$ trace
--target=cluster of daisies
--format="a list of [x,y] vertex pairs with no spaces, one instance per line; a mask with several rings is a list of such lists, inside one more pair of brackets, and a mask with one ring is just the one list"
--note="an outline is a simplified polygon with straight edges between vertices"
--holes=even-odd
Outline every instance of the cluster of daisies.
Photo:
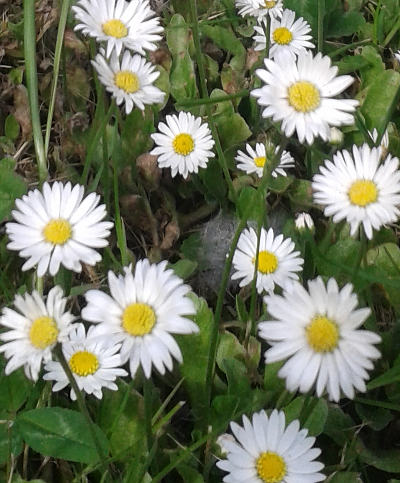
[[[0,322],[8,330],[0,334],[0,350],[8,360],[5,370],[6,375],[23,366],[27,378],[37,381],[44,362],[44,379],[55,381],[53,390],[57,391],[67,387],[69,380],[60,362],[53,357],[55,346],[59,344],[79,389],[98,398],[102,398],[102,388],[117,390],[116,379],[129,374],[122,366],[128,363],[132,379],[141,365],[146,378],[151,376],[153,366],[162,374],[173,368],[173,359],[182,361],[181,352],[172,334],[196,333],[199,327],[188,318],[195,314],[194,304],[187,295],[191,289],[162,262],[155,265],[144,259],[137,262],[133,272],[131,266],[124,268],[124,274],[117,276],[111,270],[108,274],[109,294],[100,290],[89,290],[85,295],[87,304],[78,317],[66,309],[67,301],[60,286],[53,286],[45,297],[37,291],[15,296],[14,309],[4,307]],[[27,270],[37,265],[37,276],[48,274],[55,276],[62,265],[69,270],[81,273],[82,263],[93,266],[102,259],[97,249],[108,245],[108,239],[113,222],[102,221],[107,215],[105,205],[99,203],[99,196],[94,193],[84,196],[84,186],[55,182],[51,185],[44,183],[42,190],[35,189],[16,201],[16,209],[11,213],[15,221],[7,223],[6,228],[10,241],[7,248],[19,251],[20,256],[27,259],[22,268]],[[79,319],[92,323],[87,331]],[[71,399],[77,396],[71,388]]]

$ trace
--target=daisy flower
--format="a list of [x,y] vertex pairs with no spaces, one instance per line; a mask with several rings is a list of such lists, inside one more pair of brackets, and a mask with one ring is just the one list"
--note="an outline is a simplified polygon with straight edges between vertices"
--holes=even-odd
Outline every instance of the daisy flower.
[[145,50],[154,51],[157,47],[155,43],[163,38],[159,34],[163,31],[163,27],[159,25],[160,19],[155,17],[155,12],[150,8],[148,0],[136,0],[129,2],[122,0],[79,0],[76,6],[71,7],[78,22],[74,30],[79,30],[100,42],[107,42],[106,54],[108,58],[114,49],[118,56],[123,48],[145,55]]
[[294,420],[287,427],[284,412],[274,409],[269,418],[264,410],[253,414],[251,422],[244,414],[242,419],[243,427],[234,422],[230,423],[231,429],[238,442],[225,439],[224,444],[228,452],[226,460],[221,460],[216,463],[219,468],[229,473],[223,478],[223,482],[238,483],[242,482],[251,483],[312,483],[325,480],[326,476],[319,472],[324,468],[323,464],[314,460],[320,455],[321,450],[317,448],[312,448],[315,442],[315,437],[308,437],[308,429],[300,429],[300,420]]
[[160,122],[158,126],[158,133],[152,134],[151,137],[157,146],[152,150],[150,154],[158,156],[158,164],[160,168],[171,167],[171,174],[174,178],[178,172],[185,178],[192,172],[197,173],[199,168],[205,168],[208,162],[208,158],[215,156],[211,150],[214,145],[210,130],[207,123],[203,123],[200,117],[197,118],[190,113],[184,112],[180,112],[179,117],[175,115],[166,115],[166,123]]
[[297,214],[295,220],[295,226],[299,231],[312,230],[314,229],[314,223],[312,217],[307,213],[304,212]]
[[130,113],[135,105],[141,110],[145,110],[145,104],[155,104],[160,103],[164,100],[165,93],[158,88],[153,86],[153,82],[158,78],[160,74],[151,63],[147,62],[145,58],[137,54],[131,55],[130,51],[125,51],[121,61],[119,57],[114,51],[108,61],[105,57],[103,48],[99,52],[92,63],[99,76],[99,79],[116,100],[117,106],[125,102],[126,115]]
[[[255,173],[261,178],[263,175],[264,164],[270,162],[266,153],[275,151],[275,155],[279,153],[280,145],[275,148],[271,144],[267,144],[267,150],[265,145],[261,143],[257,143],[254,150],[249,144],[246,144],[247,154],[239,150],[235,159],[238,163],[237,167],[248,174]],[[286,176],[285,168],[289,168],[294,167],[294,160],[290,153],[284,150],[281,155],[279,165],[272,171],[271,175],[276,178],[279,175]]]
[[[269,57],[276,60],[281,58],[283,62],[287,60],[294,60],[299,53],[307,49],[316,47],[310,40],[312,36],[308,35],[311,30],[311,26],[302,18],[298,18],[295,22],[295,12],[285,9],[280,20],[276,19],[272,19],[271,26],[271,44],[269,52]],[[265,50],[266,44],[265,32],[262,27],[256,26],[254,28],[259,35],[254,36],[255,44],[255,50]]]
[[[258,294],[263,291],[272,292],[276,284],[283,288],[293,280],[297,280],[298,276],[295,272],[301,271],[304,261],[299,255],[300,251],[294,251],[295,245],[293,241],[289,238],[284,239],[282,234],[274,238],[274,232],[271,227],[267,232],[263,227],[261,231],[259,250],[257,279],[256,283]],[[244,230],[240,236],[236,250],[233,258],[233,266],[236,271],[232,276],[232,279],[242,279],[239,284],[240,287],[250,284],[253,280],[255,259],[257,246],[257,234],[253,228],[249,228]]]
[[79,273],[82,269],[81,262],[90,265],[94,265],[101,260],[101,256],[94,248],[104,247],[108,245],[107,239],[113,226],[112,222],[100,221],[107,215],[104,204],[99,205],[100,196],[95,193],[91,193],[84,198],[84,186],[78,185],[73,186],[68,182],[65,186],[60,182],[54,182],[51,187],[46,181],[43,186],[41,193],[37,188],[16,201],[17,210],[12,211],[12,215],[16,222],[10,222],[6,224],[6,231],[11,241],[6,248],[19,251],[20,256],[29,259],[22,265],[22,270],[28,270],[37,264],[38,276],[43,276],[48,269],[53,277],[58,271],[61,264],[68,269]]
[[299,52],[297,60],[278,59],[274,61],[269,59],[264,59],[266,70],[260,68],[255,72],[266,85],[261,88],[253,90],[250,94],[259,99],[258,103],[265,108],[262,113],[263,117],[271,118],[275,121],[282,121],[281,129],[288,138],[296,131],[300,142],[313,143],[315,137],[320,136],[323,140],[328,141],[330,136],[330,126],[351,125],[354,121],[352,113],[358,104],[356,100],[332,98],[346,89],[354,80],[350,75],[337,76],[338,67],[331,65],[330,58],[319,53],[314,57],[310,51]]
[[255,17],[260,24],[268,15],[272,18],[279,17],[281,16],[283,8],[283,0],[236,0],[235,5],[239,9],[239,13],[242,17],[249,16]]
[[314,176],[312,186],[314,193],[314,201],[319,204],[325,206],[324,213],[327,217],[332,216],[335,223],[345,219],[350,225],[352,236],[356,232],[360,224],[362,224],[367,238],[372,239],[373,229],[379,230],[382,225],[396,221],[400,214],[399,208],[400,202],[400,181],[399,160],[389,154],[384,163],[380,164],[382,148],[370,148],[366,143],[361,147],[353,146],[353,154],[346,150],[337,152],[333,157],[333,161],[325,160],[325,166],[320,166],[320,173]]
[[[87,335],[83,324],[78,324],[76,328],[70,332],[68,340],[62,344],[62,351],[78,386],[80,390],[93,395],[100,399],[102,398],[102,388],[104,387],[114,391],[119,388],[115,383],[116,378],[128,375],[126,371],[121,368],[121,358],[118,352],[121,346],[111,337],[100,334],[96,327],[92,326],[89,329]],[[58,391],[66,387],[70,383],[60,363],[55,361],[49,361],[45,366],[46,372],[43,377],[44,380],[56,381],[53,387],[54,392]],[[72,400],[76,400],[76,394],[71,387],[70,396]]]
[[330,400],[338,402],[341,396],[341,391],[350,399],[354,398],[355,390],[366,392],[365,380],[369,378],[367,371],[373,368],[372,360],[380,358],[380,352],[373,346],[381,341],[380,335],[364,330],[357,330],[371,314],[370,308],[355,309],[358,303],[357,296],[352,292],[353,286],[348,283],[341,291],[333,278],[329,279],[326,288],[321,277],[308,282],[308,291],[298,282],[293,283],[290,293],[286,291],[283,296],[273,295],[263,297],[269,313],[275,320],[259,323],[259,336],[273,346],[265,352],[266,364],[287,359],[278,373],[279,377],[286,379],[287,389],[292,392],[299,390],[303,393],[307,393],[315,383],[318,398],[327,390]]
[[4,308],[0,320],[0,324],[10,329],[0,334],[0,339],[5,343],[0,346],[0,353],[3,353],[8,360],[4,374],[8,375],[23,365],[26,376],[34,381],[38,379],[42,361],[49,361],[52,356],[51,352],[56,343],[65,341],[72,327],[71,323],[76,319],[65,307],[67,299],[63,297],[63,290],[57,286],[50,290],[45,301],[36,290],[32,294],[16,295],[14,302],[15,310],[8,308]]
[[172,370],[173,363],[171,355],[178,361],[183,362],[181,352],[175,340],[170,334],[187,334],[199,332],[197,325],[185,316],[195,315],[195,308],[193,302],[186,296],[190,291],[190,287],[183,284],[182,280],[174,274],[172,270],[166,269],[167,261],[156,264],[151,264],[145,259],[137,262],[133,275],[130,267],[126,267],[124,276],[117,276],[112,272],[108,272],[108,279],[111,296],[97,290],[89,290],[85,295],[88,305],[82,310],[82,317],[90,322],[99,323],[99,327],[102,332],[117,335],[122,343],[121,354],[123,364],[129,360],[131,374],[133,378],[140,364],[146,377],[150,377],[153,364],[161,374],[165,374],[165,368]]

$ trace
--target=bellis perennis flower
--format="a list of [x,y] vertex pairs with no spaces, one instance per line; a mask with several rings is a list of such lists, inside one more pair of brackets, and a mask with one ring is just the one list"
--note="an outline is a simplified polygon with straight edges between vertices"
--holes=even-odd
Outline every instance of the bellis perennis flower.
[[79,273],[82,269],[81,262],[90,265],[94,265],[101,260],[101,255],[94,249],[109,245],[106,239],[114,223],[106,221],[100,221],[107,215],[104,204],[99,205],[100,196],[95,193],[91,193],[84,198],[84,187],[79,185],[72,186],[70,182],[65,185],[59,182],[54,182],[51,187],[46,181],[43,186],[41,193],[37,188],[16,201],[17,210],[12,211],[12,215],[16,222],[10,222],[5,225],[10,241],[6,248],[19,251],[21,257],[28,259],[23,266],[21,270],[27,270],[37,265],[38,276],[43,276],[48,269],[53,277],[58,271],[61,264],[68,269]]
[[343,99],[332,99],[346,89],[354,80],[350,75],[337,76],[338,67],[331,65],[330,58],[319,53],[314,57],[310,51],[299,52],[297,60],[278,59],[274,61],[270,59],[264,59],[266,69],[257,69],[256,74],[266,84],[261,88],[253,90],[250,94],[258,99],[258,104],[265,107],[262,112],[263,117],[270,118],[274,121],[282,121],[281,128],[288,138],[296,131],[300,142],[306,142],[311,145],[317,135],[325,141],[330,139],[330,126],[351,125],[354,121],[353,112],[358,104],[357,100]]
[[153,364],[161,374],[165,374],[165,368],[172,370],[173,363],[171,355],[178,361],[182,361],[181,351],[171,334],[187,334],[199,332],[197,325],[186,317],[195,313],[194,303],[186,295],[190,292],[190,287],[183,284],[182,280],[174,274],[172,270],[166,269],[167,261],[156,264],[151,264],[145,259],[137,262],[133,274],[130,267],[125,268],[125,274],[117,277],[112,271],[108,272],[108,279],[111,296],[97,290],[90,290],[85,294],[88,305],[82,310],[82,317],[86,320],[99,324],[99,330],[105,334],[116,335],[122,343],[121,354],[123,363],[129,360],[130,371],[133,378],[140,364],[146,377],[150,377]]
[[323,464],[314,460],[320,455],[321,450],[317,448],[312,448],[316,438],[307,436],[309,430],[300,428],[299,420],[294,420],[286,427],[285,416],[282,411],[273,410],[269,418],[264,411],[253,414],[251,422],[247,417],[243,415],[243,427],[234,422],[229,425],[237,441],[232,442],[226,437],[223,444],[227,452],[227,459],[216,462],[219,468],[229,473],[222,479],[225,483],[313,483],[325,480],[325,475],[319,472],[324,468]]
[[266,364],[286,360],[278,375],[286,380],[287,389],[293,392],[297,390],[306,393],[315,385],[318,398],[327,390],[330,399],[337,402],[341,396],[341,391],[348,398],[354,398],[355,389],[362,392],[366,390],[365,380],[369,378],[367,371],[373,368],[372,360],[379,358],[381,353],[373,346],[381,341],[380,336],[372,332],[358,329],[371,313],[369,308],[356,309],[358,302],[357,297],[352,291],[352,284],[347,284],[341,291],[333,277],[328,281],[327,287],[320,277],[308,283],[308,292],[299,282],[294,282],[289,292],[284,292],[283,296],[275,295],[263,297],[269,312],[273,320],[259,323],[259,335],[272,346],[265,354]]
[[[105,388],[116,391],[119,387],[114,382],[117,377],[129,375],[121,366],[121,358],[119,352],[121,345],[117,343],[115,338],[100,334],[96,327],[93,326],[89,328],[87,335],[83,324],[79,324],[70,332],[68,340],[63,343],[62,348],[63,353],[73,375],[79,388],[88,394],[92,394],[101,400],[102,396],[102,388]],[[45,367],[47,372],[43,377],[44,380],[56,381],[53,387],[53,391],[59,391],[68,385],[69,381],[60,363],[55,361],[48,361]],[[76,395],[73,389],[71,388],[70,396],[72,400],[76,400]]]
[[123,0],[80,0],[72,8],[79,23],[75,26],[75,30],[79,30],[100,42],[107,42],[106,54],[108,58],[113,50],[119,55],[123,48],[138,52],[145,56],[145,50],[154,51],[157,47],[154,42],[161,40],[160,33],[164,30],[159,24],[159,18],[154,16],[154,11],[150,8],[148,0],[134,0],[130,2]]
[[379,230],[382,225],[396,221],[400,215],[400,174],[398,158],[388,155],[384,163],[380,164],[382,148],[370,148],[366,143],[360,148],[353,145],[352,154],[346,150],[338,152],[333,156],[333,161],[325,160],[325,166],[320,166],[320,173],[314,176],[312,185],[314,192],[314,199],[316,203],[325,206],[324,212],[325,216],[333,216],[333,221],[338,222],[344,219],[350,224],[352,236],[362,223],[367,238],[372,239],[373,229]]
[[105,58],[103,49],[101,49],[92,63],[98,73],[100,80],[116,100],[117,105],[125,104],[126,113],[129,114],[135,105],[141,110],[145,110],[145,105],[161,103],[164,99],[165,93],[158,88],[153,86],[153,82],[158,78],[160,74],[151,63],[147,62],[144,58],[137,54],[132,56],[129,51],[125,51],[121,61],[114,51],[109,60]]
[[267,16],[270,16],[271,18],[280,17],[282,13],[283,7],[283,0],[236,0],[235,3],[236,6],[239,10],[239,14],[244,17],[249,16],[255,17],[259,23],[266,19]]
[[[247,154],[239,150],[235,159],[238,163],[237,167],[249,174],[256,173],[258,177],[262,177],[265,164],[271,163],[271,159],[268,159],[267,151],[274,152],[276,156],[281,148],[278,146],[274,148],[271,144],[267,144],[267,149],[265,144],[261,143],[257,143],[254,150],[248,143],[246,146]],[[278,175],[287,176],[285,169],[288,168],[294,167],[294,160],[290,153],[284,150],[281,155],[279,165],[272,171],[271,175],[276,178]]]
[[70,312],[64,310],[67,299],[63,297],[63,290],[57,286],[50,290],[45,301],[36,290],[32,294],[16,295],[14,302],[15,310],[8,308],[4,308],[0,320],[0,324],[11,330],[0,334],[0,339],[5,343],[0,346],[0,353],[3,353],[8,360],[5,370],[6,376],[23,365],[27,378],[37,381],[42,361],[49,361],[52,356],[51,352],[57,342],[64,342],[73,327],[71,324],[75,318]]

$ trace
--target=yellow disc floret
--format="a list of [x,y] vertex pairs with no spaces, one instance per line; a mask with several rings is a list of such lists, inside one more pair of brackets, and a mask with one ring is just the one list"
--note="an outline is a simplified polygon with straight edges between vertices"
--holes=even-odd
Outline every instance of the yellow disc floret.
[[315,110],[320,104],[320,94],[318,89],[311,82],[305,81],[298,81],[290,86],[288,89],[288,102],[296,111],[306,113]]
[[128,33],[128,29],[127,28],[121,20],[117,19],[112,19],[102,24],[102,28],[103,32],[105,35],[120,39],[126,37]]
[[373,181],[369,180],[356,180],[351,186],[348,192],[349,198],[352,204],[363,207],[367,205],[376,201],[378,196],[378,191],[376,185]]
[[266,162],[266,158],[265,156],[263,157],[258,157],[254,158],[254,162],[257,167],[264,167],[264,166]]
[[173,148],[174,150],[177,154],[185,156],[191,153],[194,149],[194,142],[193,138],[190,134],[184,133],[183,133],[176,135],[172,143]]
[[[258,271],[262,273],[263,274],[267,274],[275,272],[278,266],[278,260],[276,256],[271,252],[267,251],[261,251],[260,253],[259,251],[258,262]],[[255,263],[255,257],[253,257],[252,262]]]
[[143,336],[146,334],[150,333],[152,329],[156,322],[156,316],[154,311],[149,305],[142,303],[134,303],[127,306],[124,311],[122,315],[122,326],[125,331],[129,334],[135,336]]
[[99,366],[99,361],[96,355],[90,352],[86,351],[79,351],[74,353],[69,360],[69,364],[71,371],[79,376],[86,376],[94,374],[98,370]]
[[256,463],[257,475],[263,482],[268,483],[278,483],[282,481],[286,474],[286,465],[284,459],[276,453],[268,451],[269,452],[264,452],[257,458]]
[[310,323],[306,327],[306,337],[309,344],[312,349],[317,352],[331,352],[337,347],[339,338],[339,331],[336,323],[325,316],[319,315],[312,319]]
[[292,40],[293,36],[290,30],[289,30],[285,27],[280,27],[276,29],[275,29],[273,33],[273,38],[274,42],[280,45],[285,45],[289,44]]
[[56,324],[53,318],[47,316],[43,316],[38,318],[33,321],[29,331],[29,339],[32,345],[36,348],[42,350],[56,342],[59,332]]
[[137,92],[140,88],[140,84],[138,76],[134,73],[129,71],[120,71],[114,74],[114,82],[117,87],[130,94]]
[[276,4],[276,0],[265,0],[265,8],[269,9],[274,8]]
[[70,223],[64,219],[61,218],[57,219],[53,219],[49,221],[43,230],[43,235],[46,241],[54,244],[61,245],[65,244],[71,237],[72,233],[72,229]]

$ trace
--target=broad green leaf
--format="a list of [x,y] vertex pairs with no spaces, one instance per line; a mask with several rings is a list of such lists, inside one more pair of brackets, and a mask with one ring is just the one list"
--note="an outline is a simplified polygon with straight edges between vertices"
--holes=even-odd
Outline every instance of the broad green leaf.
[[240,193],[238,202],[236,208],[238,217],[241,219],[252,220],[256,220],[259,218],[262,207],[262,203],[265,203],[260,193],[255,189],[251,187],[244,187]]
[[366,447],[360,443],[360,440],[358,440],[359,443],[357,447],[357,451],[361,460],[370,465],[380,470],[390,473],[400,473],[400,449],[376,450],[372,450]]
[[5,122],[5,133],[6,137],[14,141],[18,138],[20,130],[20,128],[19,124],[15,118],[12,114],[9,114],[6,119]]
[[339,67],[339,74],[342,75],[354,72],[359,70],[369,65],[369,61],[360,55],[349,56],[351,55],[345,57],[335,64]]
[[[71,410],[58,407],[46,407],[28,411],[21,413],[17,416],[15,424],[19,432],[28,445],[32,447],[35,451],[44,455],[67,460],[89,464],[99,462],[99,457],[85,418],[81,413]],[[108,453],[108,442],[106,437],[100,428],[96,425],[94,425],[96,433],[104,455]]]
[[237,57],[237,60],[235,64],[236,70],[245,65],[244,64],[246,55],[246,51],[241,42],[229,28],[224,27],[201,24],[200,27],[203,34],[212,39],[215,44],[225,50]]
[[15,199],[20,197],[27,191],[27,186],[22,177],[16,174],[10,166],[7,160],[1,160],[0,163],[0,221],[4,220],[10,213],[14,205]]
[[342,409],[338,407],[330,406],[328,410],[328,414],[324,430],[324,434],[328,436],[340,446],[344,447],[347,444],[352,440],[355,427],[355,423],[349,415],[345,413]]
[[355,407],[358,415],[362,419],[363,423],[369,426],[375,431],[380,431],[385,428],[394,417],[391,412],[387,409],[356,403]]
[[171,265],[168,267],[173,269],[176,275],[185,280],[191,276],[196,270],[198,266],[198,263],[194,261],[187,259],[183,259],[179,260],[175,263]]
[[215,119],[220,137],[221,143],[224,150],[229,148],[234,145],[237,145],[248,139],[252,134],[246,122],[242,116],[238,112],[230,115],[226,115],[216,116]]
[[310,436],[317,436],[323,432],[326,422],[328,414],[328,406],[326,400],[320,397],[316,402],[316,398],[313,398],[314,400],[310,402],[309,411],[305,410],[304,421],[301,421],[303,427],[308,428]]
[[358,12],[353,11],[349,12],[343,12],[343,9],[338,11],[334,12],[329,16],[328,24],[326,30],[326,38],[338,38],[343,36],[347,36],[360,31],[365,24],[365,20],[362,14]]
[[360,474],[356,472],[349,472],[346,471],[342,472],[338,472],[334,474],[332,478],[328,479],[330,483],[359,483],[363,480],[360,479]]
[[20,369],[6,376],[3,370],[0,377],[0,407],[2,411],[4,409],[10,412],[16,412],[25,402],[31,390],[33,385],[26,377],[22,369]]
[[7,423],[2,423],[0,426],[0,464],[4,464],[9,457],[9,450],[15,459],[21,452],[23,447],[22,438],[14,424],[9,427]]
[[224,331],[220,336],[217,353],[216,360],[217,364],[221,370],[225,371],[224,360],[231,358],[236,358],[243,361],[245,356],[245,350],[235,335],[228,331]]
[[141,154],[147,152],[152,147],[153,142],[149,135],[154,131],[154,115],[151,109],[147,108],[144,112],[135,108],[129,115],[127,115],[122,127],[120,139],[117,137],[117,142],[113,151],[113,156],[118,165],[121,169],[130,164]]

